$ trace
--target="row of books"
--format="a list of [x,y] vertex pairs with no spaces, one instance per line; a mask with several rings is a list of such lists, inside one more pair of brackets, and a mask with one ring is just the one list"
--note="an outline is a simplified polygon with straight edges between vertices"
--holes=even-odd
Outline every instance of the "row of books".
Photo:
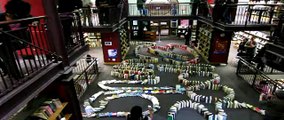
[[136,70],[136,71],[144,69],[154,69],[155,67],[155,65],[153,64],[137,63],[122,63],[124,64],[115,65],[114,64],[113,69],[117,69],[132,70]]
[[189,56],[182,55],[171,52],[164,51],[160,51],[156,50],[151,47],[151,49],[149,46],[148,51],[148,52],[154,55],[159,55],[159,56],[173,59],[183,61],[187,61],[189,58]]
[[[52,100],[48,100],[44,102],[43,103],[31,116],[31,119],[39,119],[46,120],[50,118],[56,111],[57,110],[63,107],[63,106],[60,100],[58,99],[50,99]],[[65,116],[60,115],[59,114],[58,119],[60,119]]]
[[193,70],[198,71],[207,71],[211,72],[215,71],[215,66],[214,66],[207,64],[194,64],[184,65],[180,65],[164,64],[158,64],[157,67],[159,68],[163,67],[165,71],[174,71],[181,70],[186,72],[186,70],[189,71]]
[[[160,108],[159,102],[157,98],[155,96],[141,93],[130,92],[132,93],[127,93],[117,94],[110,96],[104,98],[103,100],[99,101],[100,103],[99,107],[92,107],[90,103],[87,103],[85,107],[85,111],[88,110],[88,116],[85,117],[91,116],[94,117],[118,117],[127,116],[127,113],[130,113],[128,112],[111,112],[95,114],[95,112],[98,112],[103,110],[109,102],[111,100],[120,98],[129,97],[140,97],[144,99],[146,99],[152,102],[152,107],[154,112],[158,111]],[[143,115],[145,115],[149,114],[149,111],[145,111],[144,110]],[[92,113],[96,115],[91,115]]]
[[137,41],[130,41],[130,45],[143,45],[152,46],[153,44],[153,46],[157,44],[155,42],[151,42]]
[[119,78],[127,79],[132,80],[141,80],[150,79],[154,79],[156,76],[155,77],[154,73],[150,72],[141,72],[141,74],[129,74],[125,73],[125,74],[117,72],[111,71],[111,76],[113,76]]
[[175,120],[177,113],[177,112],[183,108],[190,108],[195,110],[199,112],[198,113],[202,115],[206,120],[227,120],[225,119],[212,119],[214,118],[214,114],[210,112],[209,111],[204,105],[197,102],[194,102],[190,100],[184,100],[182,101],[178,101],[173,105],[170,107],[169,113],[168,111],[168,116],[167,120]]
[[[233,89],[225,85],[215,84],[214,83],[210,81],[206,81],[205,84],[201,84],[192,86],[189,86],[185,89],[188,90],[187,94],[191,99],[196,100],[200,100],[195,98],[197,97],[195,96],[199,96],[201,98],[207,98],[207,97],[203,95],[199,95],[193,92],[190,91],[197,91],[205,89],[212,90],[222,90],[225,94],[226,92],[226,96],[225,96],[221,99],[230,101],[234,100],[235,96],[235,93]],[[202,101],[205,102],[207,103],[207,101]]]

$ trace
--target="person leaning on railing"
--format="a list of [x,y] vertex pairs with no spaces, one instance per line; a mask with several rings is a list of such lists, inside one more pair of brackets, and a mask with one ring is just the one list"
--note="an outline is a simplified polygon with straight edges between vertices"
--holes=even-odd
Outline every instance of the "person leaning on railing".
[[260,100],[260,103],[264,105],[266,107],[264,112],[262,114],[266,115],[264,116],[264,120],[284,120],[284,91],[282,90],[278,90],[276,91],[274,96],[272,96],[266,100]]
[[[27,27],[29,23],[27,22],[20,22],[22,23],[5,24],[5,23],[0,26],[2,33],[0,36],[0,43],[1,41],[0,48],[0,57],[1,59],[0,66],[4,73],[4,75],[9,73],[10,74],[16,79],[18,79],[22,77],[19,71],[15,56],[14,55],[15,50],[23,49],[27,44],[24,43],[17,39],[15,39],[8,34],[6,32],[18,30],[20,29],[24,31],[26,27]],[[30,4],[21,0],[9,0],[5,6],[5,10],[6,9],[5,13],[0,14],[0,21],[12,21],[12,20],[24,18],[31,17],[30,12],[31,8]],[[24,40],[28,41],[31,39],[26,39]]]

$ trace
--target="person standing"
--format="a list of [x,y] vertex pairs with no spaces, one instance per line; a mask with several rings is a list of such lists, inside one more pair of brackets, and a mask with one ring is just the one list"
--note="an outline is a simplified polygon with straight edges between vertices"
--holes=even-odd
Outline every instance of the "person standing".
[[127,115],[127,120],[153,120],[153,109],[150,107],[148,107],[149,111],[149,116],[143,116],[142,112],[142,108],[139,106],[136,106],[132,107],[132,108],[129,115]]
[[265,113],[264,120],[284,120],[284,91],[282,90],[278,90],[276,91],[274,96],[272,96],[266,100],[262,101],[259,102],[264,105],[266,108]]
[[99,23],[100,25],[109,24],[109,5],[110,7],[108,0],[96,0],[96,7],[98,8],[99,12]]
[[144,15],[144,8],[146,0],[137,0],[137,8],[140,14],[140,16]]
[[[8,74],[12,75],[13,78],[18,79],[22,78],[23,76],[19,70],[18,67],[15,56],[15,51],[18,49],[23,49],[21,48],[16,48],[20,46],[18,46],[12,43],[11,37],[6,35],[7,34],[1,34],[0,37],[0,43],[1,41],[0,50],[0,54],[1,64],[0,66],[3,71],[4,74]],[[30,17],[32,16],[30,14],[31,8],[30,4],[24,1],[20,0],[9,0],[5,6],[6,11],[2,14],[0,14],[0,21],[9,21]],[[1,30],[6,32],[7,31],[22,29],[25,30],[24,29],[28,27],[29,22],[24,22],[26,23],[12,24],[6,25],[0,27]],[[29,41],[30,38],[23,38],[24,40]],[[16,42],[20,40],[12,40]],[[24,34],[24,31],[23,32],[22,34]]]
[[248,57],[250,57],[247,59],[252,59],[253,58],[255,53],[253,52],[255,52],[256,44],[255,37],[253,37],[248,41],[247,41],[245,45]]
[[189,45],[191,40],[190,41],[191,35],[191,28],[187,27],[187,29],[185,33],[185,45]]
[[93,5],[91,1],[92,0],[82,0],[83,8],[82,10],[83,14],[83,26],[87,26],[86,22],[87,23],[88,21],[88,26],[93,26],[92,22],[92,18],[91,20],[92,16],[91,12],[92,14],[91,9],[91,8]]
[[80,0],[58,0],[58,11],[60,14],[60,18],[63,29],[64,38],[65,42],[65,47],[68,48],[69,48],[75,45],[74,41],[73,43],[73,38],[71,37],[72,33],[72,22],[75,20],[73,19],[74,15],[73,14],[74,10],[81,8],[82,8],[82,1]]

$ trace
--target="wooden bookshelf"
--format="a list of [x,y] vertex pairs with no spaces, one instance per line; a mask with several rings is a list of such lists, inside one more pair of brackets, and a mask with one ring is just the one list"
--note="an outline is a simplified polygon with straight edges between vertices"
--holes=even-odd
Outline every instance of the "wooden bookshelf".
[[[49,117],[48,120],[56,120],[56,119],[60,114],[65,107],[66,107],[68,103],[66,102],[62,103],[62,106],[55,111],[52,116]],[[71,117],[71,116],[70,115],[70,117]]]
[[69,120],[71,118],[72,114],[66,114],[65,116],[65,120]]

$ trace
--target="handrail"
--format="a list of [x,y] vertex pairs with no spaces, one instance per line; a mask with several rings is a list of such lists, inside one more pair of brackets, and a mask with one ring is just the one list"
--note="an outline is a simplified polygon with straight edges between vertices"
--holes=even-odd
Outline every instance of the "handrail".
[[31,17],[14,20],[8,21],[0,21],[0,26],[4,25],[9,24],[19,23],[25,21],[34,21],[38,19],[47,18],[46,16],[40,16],[36,17]]
[[264,78],[266,79],[264,80],[272,84],[277,86],[278,88],[283,89],[284,89],[284,86],[283,86],[277,82],[276,82],[265,74],[265,73],[259,70],[255,67],[251,64],[253,63],[250,63],[243,58],[242,57],[238,57],[239,60],[243,63],[247,65],[248,68],[249,66],[249,68],[254,70],[258,73],[260,74],[257,74]]
[[5,31],[0,31],[0,33],[3,33],[11,37],[15,38],[15,39],[20,41],[24,43],[34,47],[38,49],[43,50],[43,51],[51,54],[52,55],[56,56],[57,58],[55,59],[61,58],[61,56],[59,56],[54,52],[52,52],[46,49],[40,47],[31,43],[26,41],[26,40],[20,38]]

